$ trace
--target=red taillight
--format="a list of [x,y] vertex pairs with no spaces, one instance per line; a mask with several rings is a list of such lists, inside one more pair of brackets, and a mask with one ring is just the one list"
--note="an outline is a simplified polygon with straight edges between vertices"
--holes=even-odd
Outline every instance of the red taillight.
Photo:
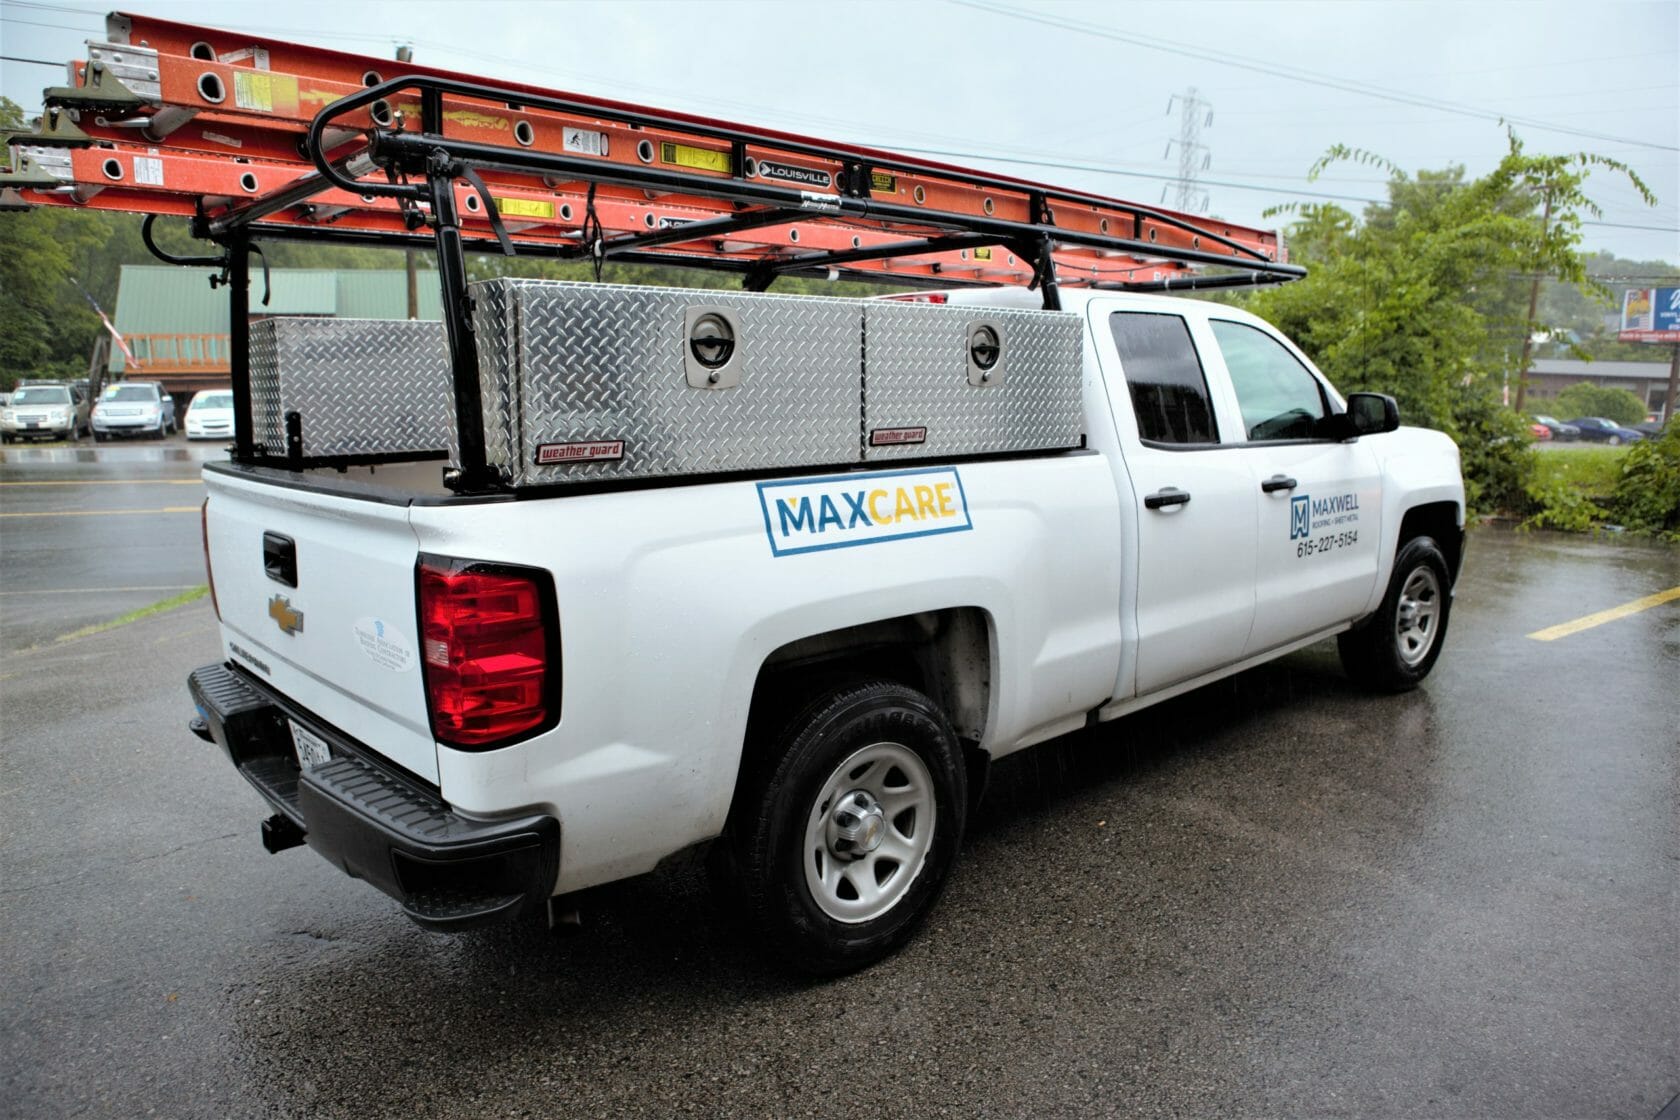
[[215,587],[208,540],[207,512],[208,508],[208,496],[201,505],[201,537],[207,582],[214,612],[219,622],[221,618]]
[[880,297],[890,301],[929,304],[946,304],[949,300],[949,294],[942,292],[933,292],[931,293],[906,293]]
[[417,575],[423,669],[433,734],[440,742],[475,750],[499,745],[523,733],[554,724],[558,716],[559,667],[550,651],[553,589],[548,575],[542,571],[422,556]]

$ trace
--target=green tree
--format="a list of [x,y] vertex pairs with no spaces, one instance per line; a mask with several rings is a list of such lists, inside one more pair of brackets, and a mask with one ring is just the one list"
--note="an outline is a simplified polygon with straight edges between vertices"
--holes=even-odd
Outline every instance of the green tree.
[[1639,396],[1625,389],[1601,386],[1588,382],[1579,382],[1560,391],[1556,399],[1555,407],[1559,417],[1599,416],[1626,426],[1644,421],[1646,413],[1645,405]]
[[[103,224],[80,219],[99,216],[45,208],[18,213],[0,214],[0,379],[8,389],[19,377],[68,375],[82,372],[98,321],[69,280],[75,273],[75,262],[104,232]],[[22,125],[22,110],[13,102],[0,97],[0,128],[16,128]]]
[[1521,420],[1499,402],[1520,371],[1521,324],[1526,320],[1527,285],[1512,279],[1542,273],[1579,285],[1588,279],[1578,247],[1581,214],[1597,212],[1581,185],[1594,168],[1624,175],[1644,190],[1636,175],[1618,163],[1586,154],[1561,157],[1529,155],[1513,134],[1503,159],[1489,174],[1468,180],[1460,167],[1414,177],[1377,155],[1335,147],[1311,170],[1314,177],[1332,163],[1351,161],[1378,167],[1389,175],[1388,199],[1357,216],[1334,204],[1302,204],[1281,208],[1295,219],[1289,231],[1293,259],[1310,269],[1305,279],[1245,297],[1248,306],[1292,336],[1343,390],[1372,390],[1395,395],[1406,422],[1443,430],[1460,442],[1470,504],[1481,510],[1525,504],[1529,468]]

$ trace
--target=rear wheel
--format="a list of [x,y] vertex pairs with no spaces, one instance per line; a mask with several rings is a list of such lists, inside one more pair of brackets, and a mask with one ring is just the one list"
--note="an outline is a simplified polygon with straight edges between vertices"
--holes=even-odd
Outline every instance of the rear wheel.
[[1433,538],[1422,536],[1407,540],[1399,549],[1388,589],[1376,613],[1360,627],[1338,636],[1338,651],[1347,674],[1360,686],[1396,693],[1414,688],[1428,675],[1441,651],[1449,621],[1451,576],[1444,556]]
[[895,683],[877,682],[832,691],[796,715],[776,742],[775,760],[743,788],[735,822],[722,842],[726,873],[751,922],[778,954],[799,970],[817,974],[837,974],[871,964],[902,946],[934,904],[957,853],[967,810],[966,773],[959,746],[943,713],[924,695]]

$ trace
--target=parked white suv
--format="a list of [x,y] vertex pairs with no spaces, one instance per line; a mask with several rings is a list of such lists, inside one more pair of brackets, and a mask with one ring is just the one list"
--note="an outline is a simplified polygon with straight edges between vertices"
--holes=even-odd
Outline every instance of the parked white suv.
[[16,389],[9,404],[0,413],[0,442],[9,443],[21,440],[47,439],[76,439],[88,429],[88,408],[86,400],[70,387],[60,384],[33,384]]

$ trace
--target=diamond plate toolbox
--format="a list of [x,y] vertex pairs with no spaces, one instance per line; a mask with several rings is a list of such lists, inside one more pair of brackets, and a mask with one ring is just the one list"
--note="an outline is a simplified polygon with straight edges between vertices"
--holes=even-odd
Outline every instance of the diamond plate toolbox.
[[286,455],[286,413],[299,412],[305,458],[444,451],[447,445],[454,407],[447,342],[442,324],[435,321],[398,321],[276,317],[251,324],[250,359],[254,437],[270,456]]
[[933,305],[873,300],[865,305],[865,402],[864,459],[874,461],[1067,448],[1079,445],[1082,434],[1082,322],[1076,314],[967,305]]
[[497,279],[471,285],[479,358],[487,461],[509,485],[525,485],[850,464],[860,461],[862,305],[860,301],[650,287]]

